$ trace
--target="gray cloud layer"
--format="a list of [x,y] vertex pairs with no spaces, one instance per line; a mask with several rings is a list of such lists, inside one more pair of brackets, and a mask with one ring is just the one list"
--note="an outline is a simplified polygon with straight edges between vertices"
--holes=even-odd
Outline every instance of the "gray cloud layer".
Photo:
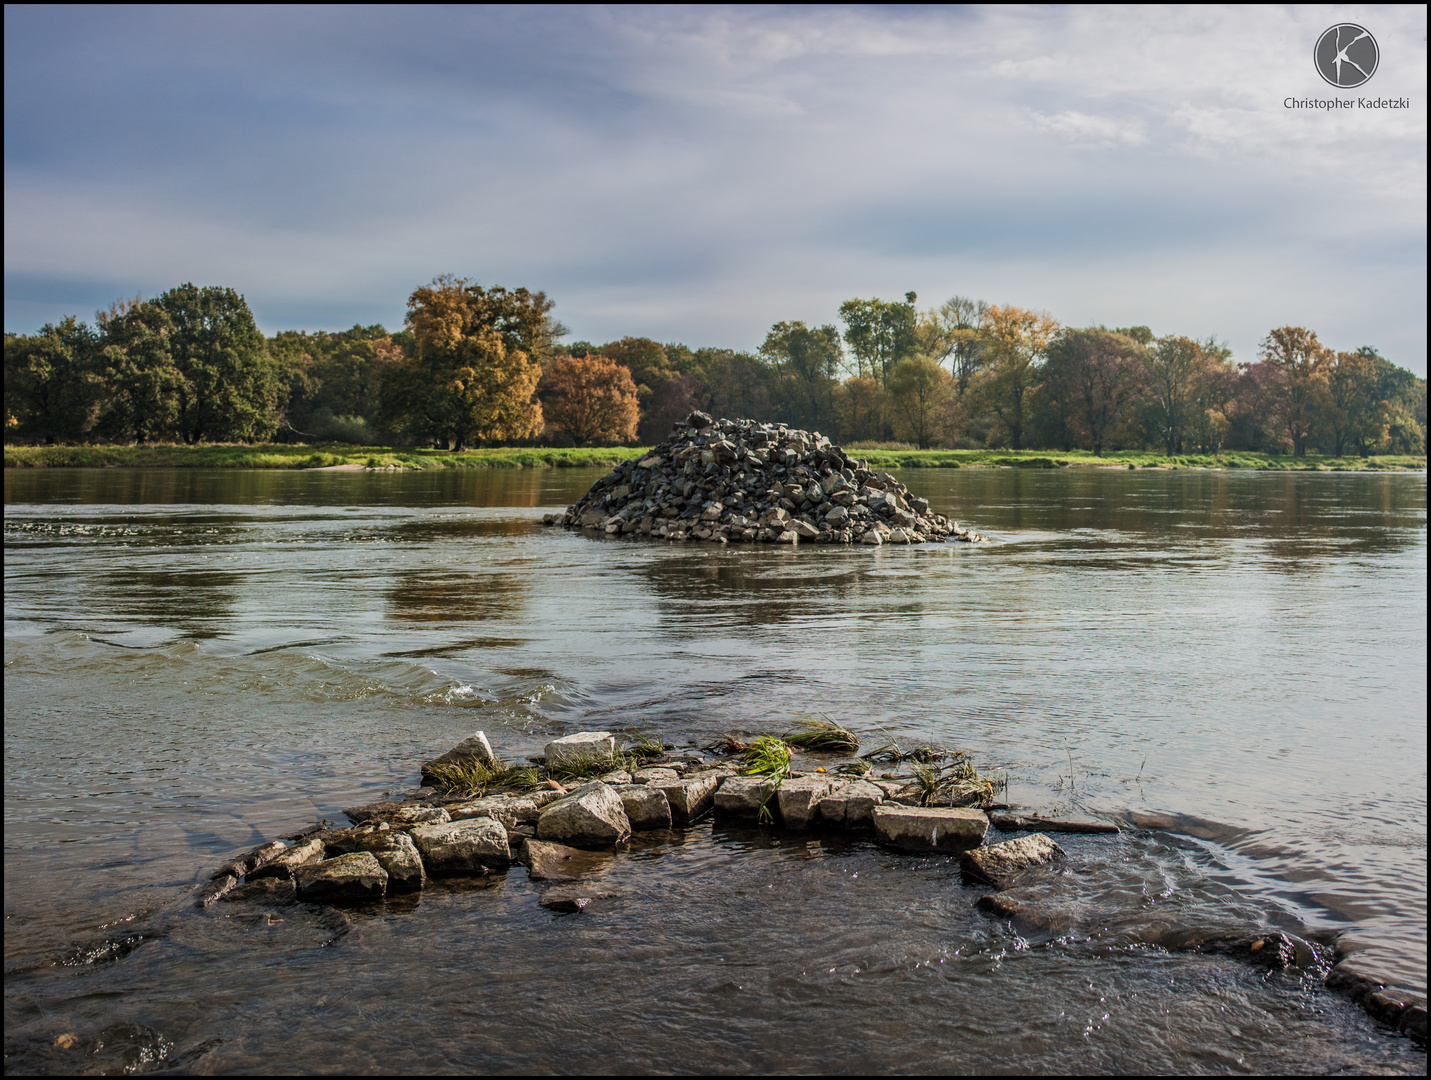
[[[407,293],[442,271],[547,290],[577,337],[601,340],[628,334],[752,348],[776,319],[833,320],[840,299],[916,291],[930,305],[956,292],[1045,309],[1066,323],[1149,324],[1156,330],[1226,337],[1245,361],[1269,327],[1305,323],[1339,348],[1368,344],[1425,373],[1426,9],[1059,9],[10,8],[6,9],[6,329],[20,329],[191,279],[244,291],[265,330],[400,322]],[[1312,42],[1335,18],[1357,18],[1378,36],[1384,60],[1368,91],[1412,100],[1410,110],[1325,112],[1283,108],[1284,97],[1333,97],[1310,66]]]

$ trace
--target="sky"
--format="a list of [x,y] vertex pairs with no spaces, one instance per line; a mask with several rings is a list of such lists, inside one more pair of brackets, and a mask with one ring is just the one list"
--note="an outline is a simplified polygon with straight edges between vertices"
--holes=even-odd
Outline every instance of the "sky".
[[[843,299],[916,293],[921,309],[960,295],[1046,311],[1065,325],[1150,326],[1156,334],[1216,335],[1247,363],[1270,328],[1302,324],[1339,350],[1365,346],[1426,375],[1426,7],[1420,6],[1157,8],[1042,7],[61,7],[5,7],[5,330],[21,332],[189,281],[243,292],[264,332],[402,325],[408,294],[441,273],[547,292],[573,340],[606,341],[627,335],[753,350],[777,320],[835,323]],[[1334,91],[1315,72],[1312,49],[1324,29],[1345,20],[1368,28],[1380,44],[1380,67],[1359,91]],[[1404,99],[1407,108],[1288,109],[1286,99]]]

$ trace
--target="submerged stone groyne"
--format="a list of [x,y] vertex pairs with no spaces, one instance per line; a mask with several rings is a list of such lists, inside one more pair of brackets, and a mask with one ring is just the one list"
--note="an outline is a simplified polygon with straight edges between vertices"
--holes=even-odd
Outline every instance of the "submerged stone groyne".
[[[957,857],[964,882],[981,890],[971,898],[975,909],[1028,931],[1068,932],[1072,922],[1059,904],[1068,870],[1080,867],[1047,833],[1117,834],[1110,822],[1053,820],[1016,812],[954,786],[932,790],[906,777],[787,771],[781,776],[747,774],[731,764],[687,757],[621,752],[611,732],[583,732],[552,741],[530,766],[508,766],[495,755],[484,733],[478,732],[423,767],[424,785],[384,800],[348,808],[346,827],[327,822],[240,854],[217,867],[193,895],[194,906],[208,911],[221,903],[352,905],[423,891],[433,879],[500,879],[513,865],[524,865],[544,907],[565,914],[622,895],[614,879],[633,833],[683,830],[709,815],[733,824],[766,824],[785,832],[866,834],[891,851]],[[1156,923],[1147,943],[1171,950],[1215,953],[1260,966],[1316,971],[1383,1023],[1425,1045],[1425,998],[1380,982],[1344,958],[1331,967],[1326,950],[1280,930],[1206,934]],[[438,780],[456,769],[493,779],[478,790],[448,790]],[[992,831],[1022,834],[990,842]]]
[[976,542],[984,538],[936,512],[888,473],[870,470],[866,461],[851,457],[820,434],[752,420],[717,420],[700,411],[675,424],[674,434],[637,461],[625,462],[598,481],[563,514],[547,515],[544,523],[612,535],[632,534],[671,540],[702,540],[712,542],[909,544],[952,540]]

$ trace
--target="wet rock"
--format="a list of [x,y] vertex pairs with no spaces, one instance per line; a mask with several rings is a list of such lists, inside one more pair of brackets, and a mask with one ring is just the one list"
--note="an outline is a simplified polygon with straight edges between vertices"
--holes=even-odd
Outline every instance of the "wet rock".
[[226,903],[251,903],[268,906],[279,906],[293,903],[297,899],[295,879],[270,877],[250,881],[236,887],[223,898]]
[[822,435],[749,420],[720,420],[698,425],[689,418],[675,425],[674,435],[641,460],[624,462],[603,477],[560,517],[562,526],[610,535],[633,534],[677,540],[696,539],[722,543],[749,542],[796,544],[801,540],[823,543],[920,543],[929,540],[982,540],[941,515],[929,513],[927,501],[909,496],[906,488],[887,473],[870,473],[865,462],[849,457]]
[[546,765],[549,770],[565,765],[580,765],[593,762],[613,762],[615,754],[615,737],[609,732],[579,732],[548,743],[544,750]]
[[829,793],[818,802],[818,814],[822,822],[836,828],[853,829],[873,826],[873,809],[885,801],[885,793],[880,787],[865,781],[858,780],[846,782],[836,782]]
[[353,850],[372,853],[388,876],[388,892],[412,892],[422,890],[427,880],[424,863],[412,838],[406,833],[394,830],[372,830],[368,835],[358,840]]
[[387,801],[381,801],[345,809],[343,813],[354,825],[386,821],[393,825],[410,825],[439,823],[449,820],[444,809]]
[[428,874],[432,876],[464,876],[485,874],[487,867],[505,865],[512,861],[507,831],[499,822],[491,818],[480,817],[453,822],[421,826],[413,829],[410,835],[420,854]]
[[447,806],[446,809],[452,821],[456,821],[480,817],[489,817],[500,822],[509,830],[519,825],[535,824],[540,816],[541,805],[560,797],[560,793],[553,791],[544,794],[541,800],[535,797],[506,795],[491,796]]
[[466,766],[475,763],[490,768],[496,768],[499,763],[484,732],[477,731],[447,752],[421,765],[424,782],[430,777],[434,767],[446,765]]
[[297,869],[322,860],[326,849],[322,840],[314,836],[295,844],[282,855],[257,868],[248,875],[249,880],[271,877],[292,877]]
[[609,889],[596,889],[586,884],[555,885],[544,891],[538,901],[541,906],[560,913],[576,913],[584,910],[593,903],[614,898],[620,894],[616,891]]
[[830,794],[834,786],[833,781],[822,777],[802,777],[787,780],[782,784],[776,795],[779,817],[785,828],[796,830],[806,830],[815,826],[819,817],[818,808],[821,800]]
[[615,787],[633,831],[646,831],[660,829],[672,828],[672,815],[669,801],[659,787],[642,784],[630,784]]
[[297,899],[305,901],[320,902],[379,900],[385,896],[389,877],[373,854],[366,852],[343,854],[335,858],[298,868],[294,875]]
[[226,874],[221,877],[212,878],[197,890],[194,895],[194,907],[201,909],[207,909],[230,893],[238,885],[238,878],[232,874]]
[[758,820],[763,806],[773,819],[777,817],[779,808],[774,796],[776,788],[774,780],[767,776],[734,776],[726,779],[714,794],[714,809],[718,817],[746,820]]
[[648,767],[637,771],[632,776],[632,782],[638,784],[649,784],[664,781],[675,781],[681,779],[681,773],[674,768],[664,767]]
[[707,774],[689,777],[678,781],[652,783],[666,796],[671,810],[673,825],[684,826],[693,822],[712,809],[714,804],[714,795],[721,782],[721,776]]
[[[1045,834],[1037,833],[965,852],[961,858],[961,866],[965,875],[974,880],[1002,889],[1006,888],[1025,872],[1034,868],[1066,857],[1066,853]],[[984,816],[981,811],[964,811],[978,814]]]
[[541,881],[574,881],[605,870],[614,862],[611,853],[584,850],[542,840],[527,840],[521,847],[519,861],[527,867],[530,879]]
[[1177,952],[1194,952],[1227,956],[1245,962],[1278,970],[1300,966],[1313,961],[1314,953],[1306,942],[1280,931],[1234,936],[1214,936],[1188,941],[1169,950]]
[[255,848],[245,854],[222,865],[211,876],[214,880],[225,876],[244,877],[259,867],[287,853],[289,847],[281,841],[272,841]]
[[323,830],[311,835],[324,842],[326,855],[331,856],[364,849],[360,843],[375,834],[392,832],[391,828],[386,822],[373,824]]
[[1110,823],[1093,821],[1079,821],[1052,819],[1008,813],[990,813],[989,818],[992,825],[1002,831],[1031,831],[1098,834],[1114,834],[1122,832],[1118,826]]
[[622,799],[612,788],[597,780],[574,789],[569,795],[554,802],[543,809],[538,821],[537,834],[540,839],[554,841],[577,847],[595,848],[608,847],[627,839],[631,833],[631,824],[626,815]]
[[982,843],[988,828],[987,816],[980,810],[962,808],[912,807],[885,803],[873,808],[872,819],[878,838],[885,843],[908,851],[953,853],[965,851]]

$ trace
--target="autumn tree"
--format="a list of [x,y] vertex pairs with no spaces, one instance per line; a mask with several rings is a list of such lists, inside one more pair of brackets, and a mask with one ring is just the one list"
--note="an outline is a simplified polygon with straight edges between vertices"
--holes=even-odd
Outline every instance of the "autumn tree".
[[983,365],[985,357],[980,331],[988,305],[983,301],[956,295],[920,317],[916,330],[920,352],[938,362],[949,359],[960,397],[965,393],[970,379]]
[[562,432],[577,444],[630,442],[636,438],[639,415],[636,387],[629,369],[604,356],[589,353],[586,357],[557,356],[548,363],[542,379],[541,392],[546,420],[549,426]]
[[1315,333],[1302,327],[1282,327],[1271,331],[1260,345],[1259,356],[1272,375],[1267,386],[1271,408],[1277,424],[1285,433],[1296,457],[1305,456],[1308,442],[1316,428],[1326,396],[1327,384],[1326,375],[1331,356],[1330,351],[1319,342]]
[[552,305],[543,294],[497,287],[490,290],[449,274],[413,292],[408,302],[407,325],[414,338],[414,356],[391,371],[383,389],[385,409],[393,422],[431,438],[451,441],[455,450],[465,449],[469,441],[493,442],[532,438],[543,428],[542,408],[534,395],[542,372],[536,355],[549,347],[556,332],[547,314]]
[[1143,382],[1143,348],[1130,336],[1100,328],[1063,330],[1049,345],[1043,374],[1046,381],[1059,388],[1061,398],[1067,405],[1069,426],[1077,437],[1100,457],[1112,431],[1126,420]]
[[835,399],[840,419],[840,440],[848,442],[877,439],[883,431],[884,411],[884,394],[878,382],[871,378],[857,376],[845,379]]
[[1167,335],[1156,340],[1142,355],[1147,380],[1149,425],[1164,446],[1167,457],[1182,451],[1185,438],[1195,421],[1200,389],[1208,368],[1208,359],[1198,342],[1182,336]]
[[978,385],[978,402],[993,415],[1004,429],[1012,449],[1021,449],[1029,416],[1030,395],[1039,378],[1041,361],[1058,328],[1058,323],[1046,314],[1011,306],[992,305],[986,310],[980,334],[981,345],[990,359],[989,366],[981,373]]
[[954,378],[936,362],[928,357],[917,356],[903,360],[897,364],[890,376],[888,390],[889,405],[894,416],[896,431],[914,441],[920,449],[928,449],[948,434],[954,395]]
[[884,386],[889,373],[900,360],[915,353],[918,349],[917,314],[914,305],[916,293],[908,292],[904,303],[884,301],[876,298],[847,300],[839,306],[839,315],[845,326],[844,340],[857,365],[857,374],[861,377],[872,377]]

